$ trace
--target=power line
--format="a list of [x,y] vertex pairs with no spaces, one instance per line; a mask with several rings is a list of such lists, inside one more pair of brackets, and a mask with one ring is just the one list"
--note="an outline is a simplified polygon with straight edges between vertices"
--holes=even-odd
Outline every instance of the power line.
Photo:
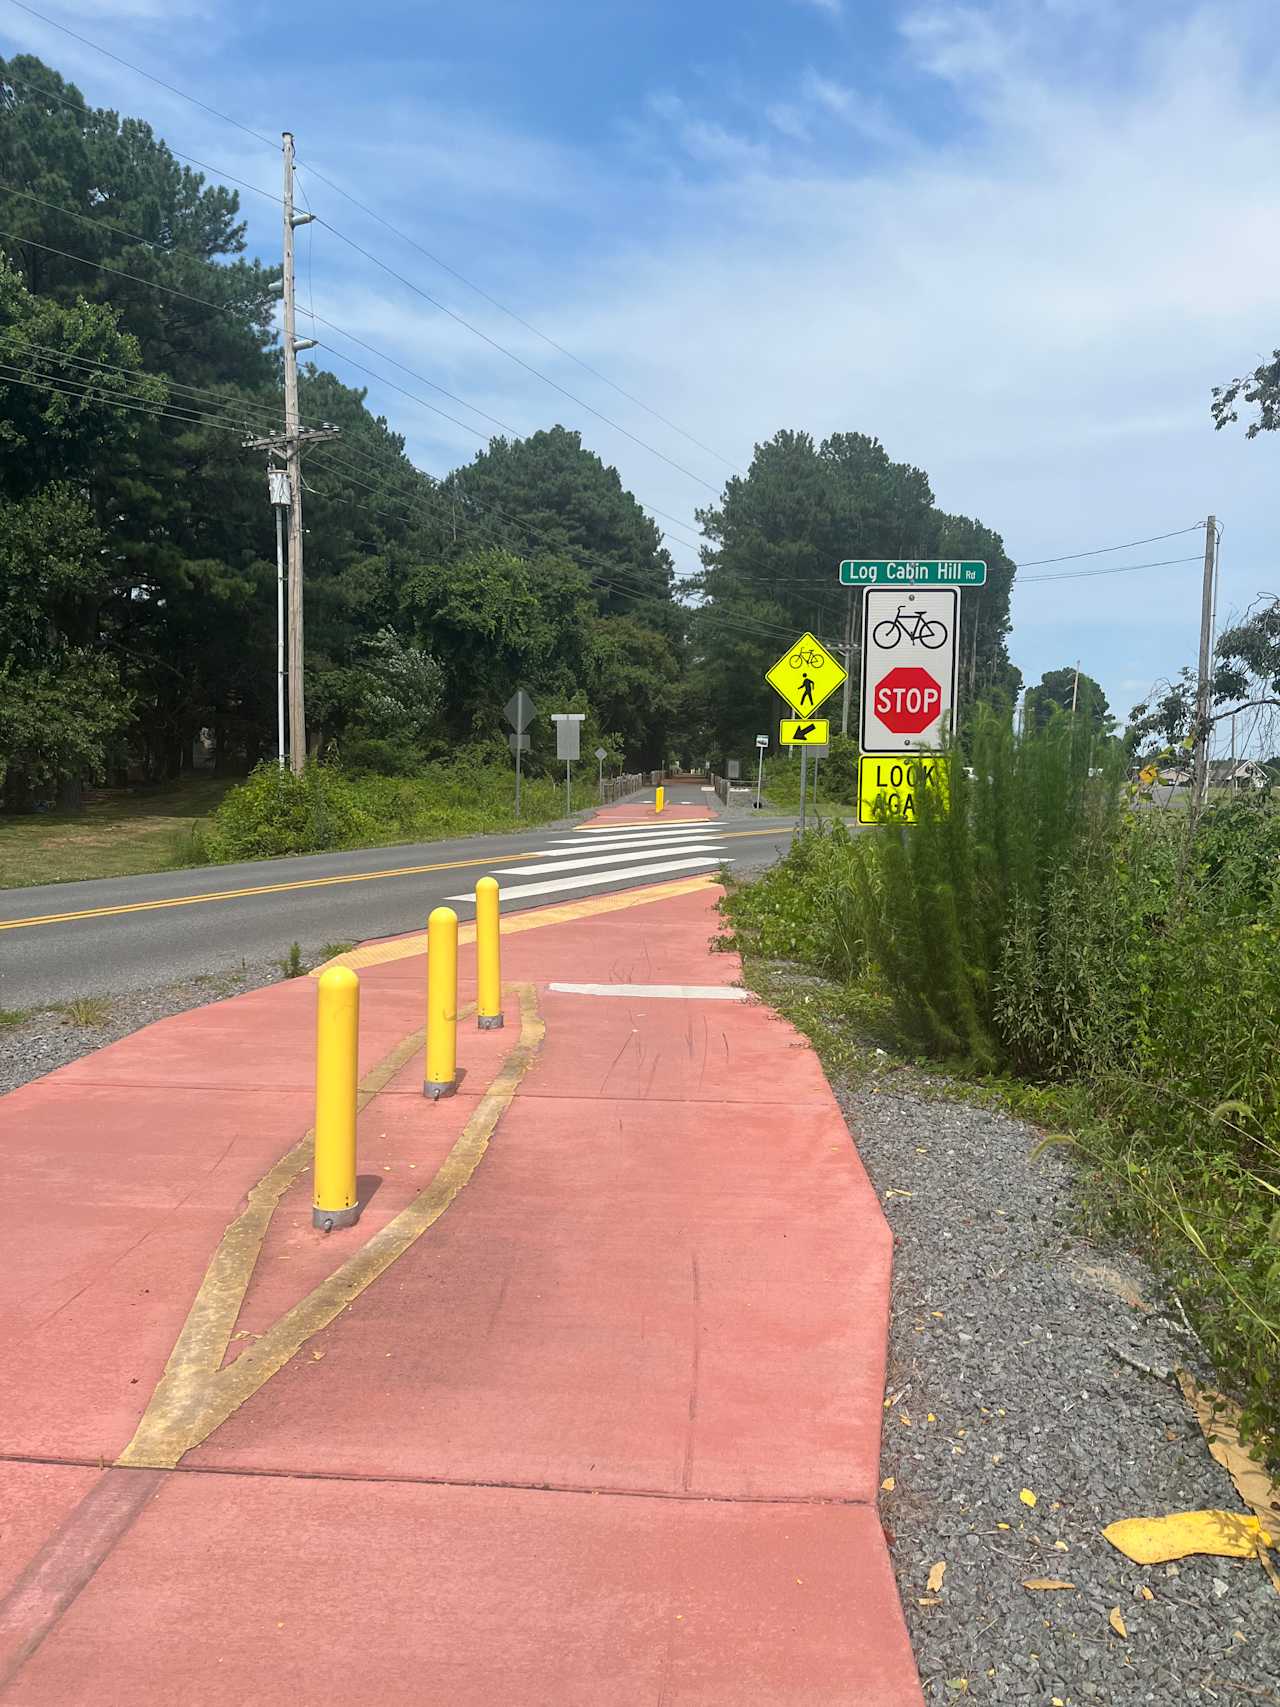
[[1132,565],[1111,567],[1093,570],[1067,571],[1034,577],[1023,577],[1017,584],[1025,585],[1048,581],[1077,578],[1091,578],[1097,576],[1131,572],[1157,567],[1201,561],[1200,553],[1191,556]]
[[304,162],[305,169],[365,214],[490,304],[542,340],[550,347],[697,447],[739,474],[744,472],[740,467],[618,384],[470,279],[456,268],[428,249],[308,162]]
[[[46,208],[166,254],[182,254],[211,269],[218,276],[226,276],[227,270],[211,260],[175,246],[166,245],[108,221],[40,199],[29,192],[13,190],[0,184],[2,193],[16,193]],[[314,321],[416,379],[518,439],[528,436],[443,387],[313,310],[310,315]],[[16,242],[27,243],[70,260],[191,301],[221,314],[232,315],[228,307],[106,264],[106,263],[56,248],[37,239],[0,231],[0,235]],[[327,344],[330,352],[367,376],[396,391],[486,443],[489,436],[346,355]],[[670,520],[680,520],[636,498],[640,506]],[[678,535],[671,535],[692,550],[701,550],[699,545]]]
[[710,482],[667,455],[573,393],[418,285],[326,220],[318,222],[358,253],[477,337],[566,398],[688,478],[714,492],[716,488]]
[[[1019,560],[1017,568],[1038,566],[1136,548],[1144,544],[1155,543],[1168,539],[1203,530],[1205,523],[1197,522],[1189,527],[1108,547],[1072,553],[1040,560]],[[1027,579],[1043,579],[1049,577],[1039,577]]]
[[[473,325],[464,317],[400,274],[392,267],[327,221],[321,220],[322,224],[359,253],[444,313],[529,373],[542,381],[613,429],[690,479],[712,491],[716,490],[712,483],[690,470],[579,397],[479,328]],[[193,105],[270,147],[275,148],[276,144],[260,132],[136,65],[86,37],[57,22],[22,0],[9,0],[15,6],[60,31],[84,46],[101,53],[107,58],[153,83],[167,92],[187,101]],[[421,247],[362,204],[316,168],[308,165],[307,169],[328,186],[346,197],[371,217],[377,219],[405,241],[416,247]],[[698,442],[644,404],[639,404],[644,408],[685,437],[691,438],[691,442]],[[700,446],[732,468],[737,466],[705,446]],[[492,298],[487,298],[505,312],[512,313],[512,318],[521,319]],[[425,249],[421,251],[436,264],[444,265]],[[478,291],[460,273],[455,273],[465,283]],[[544,337],[535,327],[529,326],[537,335]],[[567,351],[563,351],[571,359],[578,361]],[[554,344],[554,340],[547,338],[548,343]],[[638,399],[630,398],[635,402],[639,403]],[[578,363],[586,368],[586,363]],[[614,384],[606,379],[605,383]]]
[[277,143],[248,126],[136,65],[34,8],[23,0],[10,0],[11,4],[81,44],[99,53],[163,89],[274,149],[278,147]]

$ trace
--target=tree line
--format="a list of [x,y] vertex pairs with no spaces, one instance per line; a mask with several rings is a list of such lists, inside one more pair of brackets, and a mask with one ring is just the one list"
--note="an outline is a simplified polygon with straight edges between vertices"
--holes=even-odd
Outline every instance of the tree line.
[[[263,464],[244,441],[280,429],[281,370],[271,269],[247,254],[237,194],[180,162],[144,120],[93,107],[56,70],[27,55],[0,62],[0,781],[7,810],[76,802],[85,783],[179,778],[203,735],[219,772],[237,775],[275,752],[275,555]],[[739,754],[775,716],[762,673],[803,626],[835,645],[849,616],[835,566],[847,554],[986,557],[988,586],[966,596],[961,679],[967,696],[1015,695],[1018,678],[1006,652],[1013,564],[989,527],[937,508],[924,471],[893,461],[873,436],[779,431],[704,513],[701,572],[679,581],[657,525],[577,432],[557,424],[522,439],[494,438],[469,462],[436,479],[413,466],[400,433],[336,375],[309,364],[299,382],[302,422],[341,430],[306,455],[306,696],[314,751],[370,768],[404,772],[457,751],[505,758],[501,707],[518,683],[545,709],[583,709],[614,757],[638,768]],[[546,722],[535,734],[534,765],[551,741]]]

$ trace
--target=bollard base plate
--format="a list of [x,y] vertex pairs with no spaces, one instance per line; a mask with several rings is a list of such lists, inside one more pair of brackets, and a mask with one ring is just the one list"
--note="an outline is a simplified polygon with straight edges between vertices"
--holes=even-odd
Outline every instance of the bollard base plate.
[[432,1100],[438,1100],[455,1094],[457,1087],[456,1079],[440,1083],[424,1082],[424,1096]]
[[349,1207],[334,1209],[323,1209],[319,1207],[313,1207],[313,1227],[320,1230],[328,1231],[353,1225],[358,1221],[361,1213],[361,1207],[358,1203]]
[[479,1030],[489,1030],[502,1029],[504,1025],[504,1016],[501,1012],[495,1015],[480,1015],[477,1019],[477,1025]]

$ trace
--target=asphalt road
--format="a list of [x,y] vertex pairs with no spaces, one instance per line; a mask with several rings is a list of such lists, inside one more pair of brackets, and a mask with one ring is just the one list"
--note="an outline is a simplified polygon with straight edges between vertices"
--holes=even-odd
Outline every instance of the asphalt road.
[[[527,861],[529,881],[539,878],[537,854],[572,830],[576,820],[513,835],[485,836],[0,891],[0,1008],[24,1008],[69,1000],[75,996],[139,990],[286,955],[293,941],[312,959],[327,945],[392,935],[421,927],[433,905],[473,888],[476,879],[495,866],[520,865],[522,874],[501,879],[519,889]],[[789,847],[795,820],[734,812],[717,817],[718,852],[746,866],[770,863]],[[503,897],[507,911],[664,880],[664,875],[617,876],[605,869],[568,893]],[[708,805],[720,815],[717,798],[692,785],[670,788],[668,800]],[[464,919],[473,916],[469,903],[450,902]]]

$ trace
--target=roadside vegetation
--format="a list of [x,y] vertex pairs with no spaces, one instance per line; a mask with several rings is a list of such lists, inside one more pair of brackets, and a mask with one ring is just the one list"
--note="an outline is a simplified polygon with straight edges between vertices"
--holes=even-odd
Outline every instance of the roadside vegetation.
[[783,862],[750,885],[733,888],[724,906],[754,982],[768,981],[771,962],[795,962],[822,977],[822,1001],[790,1000],[787,1010],[842,1067],[875,1045],[944,1066],[979,1094],[1002,1098],[1079,1156],[1090,1216],[1155,1261],[1182,1302],[1225,1386],[1240,1399],[1251,1435],[1274,1462],[1280,1450],[1280,811],[1259,797],[1210,808],[1199,817],[1131,811],[1119,751],[1098,752],[1087,722],[1056,716],[1018,736],[1005,716],[983,711],[952,760],[950,810],[930,809],[907,834],[891,826],[852,836],[837,822],[806,835]]
[[0,815],[0,888],[86,879],[137,875],[169,869],[185,862],[192,828],[217,808],[232,781],[199,778],[159,787],[109,791],[74,811]]

